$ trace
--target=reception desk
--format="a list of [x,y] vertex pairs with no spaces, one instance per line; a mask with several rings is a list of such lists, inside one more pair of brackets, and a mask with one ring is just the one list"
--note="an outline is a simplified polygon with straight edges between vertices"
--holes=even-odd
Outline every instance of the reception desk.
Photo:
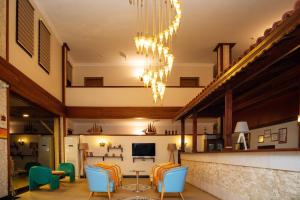
[[187,182],[221,199],[228,200],[248,200],[252,199],[259,200],[276,199],[280,200],[287,199],[300,199],[300,153],[299,149],[291,149],[287,150],[265,150],[241,152],[228,152],[206,153],[185,153],[181,154],[181,164],[189,167],[187,178]]

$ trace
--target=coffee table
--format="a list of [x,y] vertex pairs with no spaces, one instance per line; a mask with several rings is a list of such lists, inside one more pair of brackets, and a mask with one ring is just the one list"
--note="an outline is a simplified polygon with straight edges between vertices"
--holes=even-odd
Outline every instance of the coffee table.
[[64,171],[60,171],[56,170],[58,171],[54,170],[52,171],[52,175],[56,175],[61,176],[65,175],[65,172]]
[[143,170],[131,170],[131,172],[135,172],[136,174],[136,188],[135,192],[138,192],[136,193],[141,192],[143,191],[139,190],[139,176],[141,172],[146,172]]

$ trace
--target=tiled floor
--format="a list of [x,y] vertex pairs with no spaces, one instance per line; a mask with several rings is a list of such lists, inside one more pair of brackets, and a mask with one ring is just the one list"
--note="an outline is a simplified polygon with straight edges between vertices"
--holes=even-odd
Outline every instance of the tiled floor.
[[[54,191],[49,191],[49,186],[44,186],[37,190],[24,193],[20,196],[22,200],[88,200],[89,192],[86,180],[82,179],[77,181],[74,183],[70,183],[66,180],[62,180],[59,189]],[[218,199],[213,196],[194,187],[192,185],[186,184],[185,190],[183,194],[186,200],[215,200]],[[118,191],[113,193],[112,198],[114,200],[120,200],[124,199],[128,197],[141,196],[151,197],[153,199],[159,199],[159,194],[152,189],[150,189],[144,192],[138,193],[132,192],[122,189],[118,189]],[[101,200],[108,199],[106,194],[96,194],[91,200]],[[180,199],[179,194],[167,194],[165,200],[173,200]],[[135,183],[135,179],[125,179],[123,184],[130,184]],[[145,184],[149,184],[148,179],[141,179],[139,183]]]

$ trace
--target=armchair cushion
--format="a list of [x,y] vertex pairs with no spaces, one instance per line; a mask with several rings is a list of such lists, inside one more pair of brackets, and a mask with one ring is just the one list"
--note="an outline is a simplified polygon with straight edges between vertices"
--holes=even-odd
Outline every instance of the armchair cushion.
[[70,182],[74,182],[75,180],[75,168],[73,164],[71,163],[62,163],[60,164],[59,165],[58,169],[59,171],[63,171],[65,172],[65,176],[69,176],[70,178]]
[[33,190],[37,188],[42,185],[49,184],[50,184],[50,189],[53,190],[59,188],[59,176],[52,175],[52,171],[50,168],[38,166],[34,166],[30,168],[29,175],[29,190]]

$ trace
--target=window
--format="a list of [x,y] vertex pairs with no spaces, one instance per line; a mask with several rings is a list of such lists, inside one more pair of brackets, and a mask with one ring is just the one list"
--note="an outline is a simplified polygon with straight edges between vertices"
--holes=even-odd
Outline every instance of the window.
[[16,32],[16,39],[18,44],[32,57],[34,52],[34,9],[32,5],[30,4],[29,0],[17,0],[17,9],[16,14],[17,12]]
[[180,87],[199,87],[199,77],[180,77]]
[[39,24],[39,52],[38,61],[40,66],[48,73],[50,72],[50,37],[51,35],[49,31],[43,22],[40,19]]
[[85,77],[84,80],[84,86],[87,87],[103,87],[103,77]]

